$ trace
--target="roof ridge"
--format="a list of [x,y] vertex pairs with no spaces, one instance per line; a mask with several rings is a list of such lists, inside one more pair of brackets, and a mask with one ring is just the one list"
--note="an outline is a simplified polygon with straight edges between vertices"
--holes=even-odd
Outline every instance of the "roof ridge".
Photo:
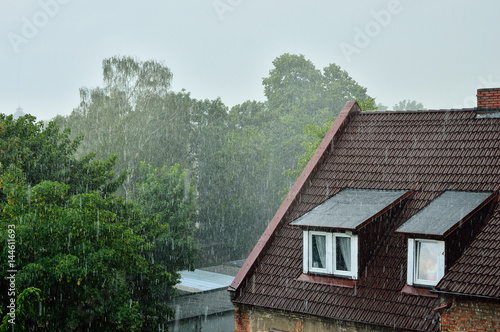
[[332,150],[336,140],[350,121],[353,116],[360,113],[361,109],[356,101],[349,101],[344,106],[327,133],[314,154],[289,192],[286,198],[283,202],[245,262],[230,286],[227,291],[235,292],[244,286],[246,277],[252,270],[260,257],[264,251],[273,235],[282,223],[283,220],[295,201],[296,201],[305,185],[315,172],[316,168]]
[[473,108],[451,109],[433,109],[411,110],[375,110],[363,111],[359,113],[365,115],[374,114],[400,114],[423,113],[432,113],[455,112],[489,112],[497,110],[500,111],[500,109],[479,109],[477,107]]

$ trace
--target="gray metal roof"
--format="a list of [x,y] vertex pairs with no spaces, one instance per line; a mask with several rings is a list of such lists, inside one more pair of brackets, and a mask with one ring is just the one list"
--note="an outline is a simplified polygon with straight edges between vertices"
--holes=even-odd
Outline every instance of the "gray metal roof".
[[179,323],[180,320],[189,319],[200,316],[203,321],[203,331],[220,330],[211,328],[207,322],[207,316],[217,315],[218,318],[211,317],[218,323],[220,323],[219,318],[226,317],[225,313],[232,313],[234,309],[227,289],[243,264],[245,260],[236,261],[226,262],[221,265],[206,267],[192,271],[181,271],[181,281],[176,286],[180,291],[179,295],[167,300],[166,304],[176,311],[175,317],[170,317],[170,330],[176,331],[177,330],[182,331],[187,330],[183,324],[189,324],[185,322]]
[[200,292],[179,296],[166,303],[170,307],[176,310],[175,317],[171,317],[171,320],[179,320],[197,317],[204,317],[215,314],[234,311],[234,308],[230,300],[230,295],[226,289],[207,292]]
[[476,208],[492,194],[491,192],[470,192],[446,191],[438,197],[408,220],[408,221],[398,228],[397,232],[430,235],[435,235],[442,236],[451,228]]
[[210,291],[218,289],[224,289],[228,287],[233,281],[234,277],[232,276],[206,271],[195,269],[197,270],[191,271],[181,271],[180,274],[181,276],[180,283],[175,286],[180,290],[194,293],[195,292],[201,292]]
[[395,201],[408,191],[402,190],[387,190],[365,189],[358,189],[348,188],[343,190],[325,202],[301,217],[291,223],[291,225],[299,226],[322,227],[329,228],[350,229],[354,230],[365,221],[373,216]]

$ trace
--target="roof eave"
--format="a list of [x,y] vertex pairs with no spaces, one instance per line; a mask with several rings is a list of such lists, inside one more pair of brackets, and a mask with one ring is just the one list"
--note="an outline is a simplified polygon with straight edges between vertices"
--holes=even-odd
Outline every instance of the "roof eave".
[[499,300],[500,298],[500,297],[496,296],[485,295],[469,293],[454,292],[452,291],[441,290],[437,288],[435,288],[428,290],[432,293],[442,294],[449,295],[457,296],[470,297]]
[[229,292],[236,292],[245,285],[245,279],[252,271],[276,231],[280,226],[285,216],[299,196],[306,184],[313,176],[317,167],[332,150],[336,141],[352,117],[361,110],[356,101],[349,101],[344,106],[312,157],[295,183],[273,218],[262,235],[228,289]]

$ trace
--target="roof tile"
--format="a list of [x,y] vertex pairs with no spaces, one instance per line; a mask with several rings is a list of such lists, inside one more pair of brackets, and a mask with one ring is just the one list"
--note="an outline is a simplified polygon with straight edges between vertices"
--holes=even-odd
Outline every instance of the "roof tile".
[[[272,238],[257,268],[247,276],[249,281],[235,298],[235,302],[322,316],[327,318],[349,320],[401,329],[432,331],[439,329],[438,315],[431,310],[440,304],[438,299],[399,293],[406,283],[406,245],[401,236],[388,236],[380,245],[365,271],[361,271],[355,289],[346,288],[296,281],[302,272],[302,233],[288,224],[346,187],[374,189],[408,190],[418,181],[421,187],[404,206],[394,226],[393,231],[446,190],[479,191],[495,191],[500,181],[500,119],[476,119],[474,111],[424,111],[419,112],[363,112],[352,118],[335,143],[335,147],[323,162],[299,201],[293,204],[287,220]],[[437,288],[451,292],[500,298],[500,208],[497,204],[493,215],[440,282]]]

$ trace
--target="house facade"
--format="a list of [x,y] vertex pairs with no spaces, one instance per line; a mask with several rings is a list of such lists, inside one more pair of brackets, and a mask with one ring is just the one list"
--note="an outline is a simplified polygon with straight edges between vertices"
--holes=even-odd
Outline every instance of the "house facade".
[[235,331],[498,331],[500,326],[500,210],[498,193],[500,182],[500,89],[479,89],[478,94],[478,107],[469,109],[445,110],[362,112],[356,102],[347,102],[314,155],[284,201],[229,288],[235,311]]

